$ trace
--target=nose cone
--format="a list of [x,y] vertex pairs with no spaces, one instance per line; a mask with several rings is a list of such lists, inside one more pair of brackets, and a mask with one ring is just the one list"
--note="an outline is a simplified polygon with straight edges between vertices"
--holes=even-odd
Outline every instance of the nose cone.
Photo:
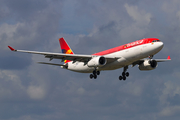
[[159,46],[161,50],[162,49],[164,45],[163,42],[159,42]]
[[162,49],[164,45],[163,42],[157,42],[156,45],[156,49],[158,53],[161,49]]

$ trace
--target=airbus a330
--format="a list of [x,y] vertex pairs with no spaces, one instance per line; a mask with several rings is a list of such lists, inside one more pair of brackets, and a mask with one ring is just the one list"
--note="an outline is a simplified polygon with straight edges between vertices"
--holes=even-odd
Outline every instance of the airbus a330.
[[45,62],[39,62],[37,63],[44,64],[60,66],[65,69],[77,72],[84,73],[91,73],[89,77],[92,79],[92,78],[96,79],[99,74],[100,76],[100,71],[109,70],[113,70],[121,68],[123,68],[123,73],[119,76],[119,80],[125,80],[129,76],[129,72],[127,72],[128,66],[132,65],[133,68],[136,64],[140,70],[152,70],[156,68],[158,64],[156,63],[161,62],[163,62],[171,60],[170,56],[169,55],[167,59],[153,59],[153,56],[159,52],[163,47],[163,42],[156,38],[146,38],[133,42],[126,44],[110,49],[90,55],[74,54],[74,53],[71,49],[67,43],[64,38],[60,38],[59,41],[61,47],[62,53],[42,52],[37,51],[17,50],[11,47],[12,46],[7,46],[9,47],[11,51],[28,53],[44,55],[45,57],[50,59],[50,61],[54,59],[61,59],[62,64],[49,63]]

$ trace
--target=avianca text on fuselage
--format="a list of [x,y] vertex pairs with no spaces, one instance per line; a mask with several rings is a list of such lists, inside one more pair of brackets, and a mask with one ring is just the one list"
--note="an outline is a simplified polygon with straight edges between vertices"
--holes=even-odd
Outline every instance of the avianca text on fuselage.
[[50,60],[55,59],[61,59],[62,63],[64,60],[64,64],[60,64],[41,62],[37,63],[44,64],[60,66],[65,69],[66,69],[77,72],[86,73],[91,73],[90,76],[91,80],[92,78],[96,79],[98,74],[99,75],[100,75],[100,71],[107,70],[112,70],[120,68],[124,68],[122,73],[119,77],[119,80],[126,80],[126,76],[127,78],[129,76],[129,72],[127,72],[128,66],[131,65],[133,66],[138,65],[139,70],[152,70],[156,68],[158,62],[163,62],[171,60],[170,56],[169,55],[167,59],[153,59],[153,56],[160,51],[163,47],[163,42],[156,38],[146,38],[130,43],[123,45],[110,49],[90,55],[74,54],[74,53],[67,43],[64,38],[60,38],[59,40],[62,52],[62,53],[41,52],[37,51],[16,50],[10,46],[7,46],[13,51],[18,52],[22,52],[36,54],[40,54],[45,56],[45,58],[49,58]]

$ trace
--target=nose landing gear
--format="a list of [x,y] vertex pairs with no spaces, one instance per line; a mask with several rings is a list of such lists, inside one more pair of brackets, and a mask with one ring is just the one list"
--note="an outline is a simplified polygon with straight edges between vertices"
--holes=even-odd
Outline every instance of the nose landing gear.
[[153,55],[149,55],[148,58],[151,59],[153,58]]
[[125,66],[123,72],[122,71],[122,76],[119,76],[119,80],[123,80],[121,79],[125,80],[127,79],[125,78],[129,76],[129,72],[126,72],[128,68],[128,66]]

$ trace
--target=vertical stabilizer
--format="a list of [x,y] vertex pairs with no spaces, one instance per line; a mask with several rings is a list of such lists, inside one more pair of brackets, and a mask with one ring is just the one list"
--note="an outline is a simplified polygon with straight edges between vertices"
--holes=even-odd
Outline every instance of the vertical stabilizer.
[[[73,52],[66,41],[65,40],[64,38],[60,38],[59,41],[62,52],[62,53],[67,54],[75,54]],[[69,60],[66,60],[64,61],[65,63],[70,62]]]

